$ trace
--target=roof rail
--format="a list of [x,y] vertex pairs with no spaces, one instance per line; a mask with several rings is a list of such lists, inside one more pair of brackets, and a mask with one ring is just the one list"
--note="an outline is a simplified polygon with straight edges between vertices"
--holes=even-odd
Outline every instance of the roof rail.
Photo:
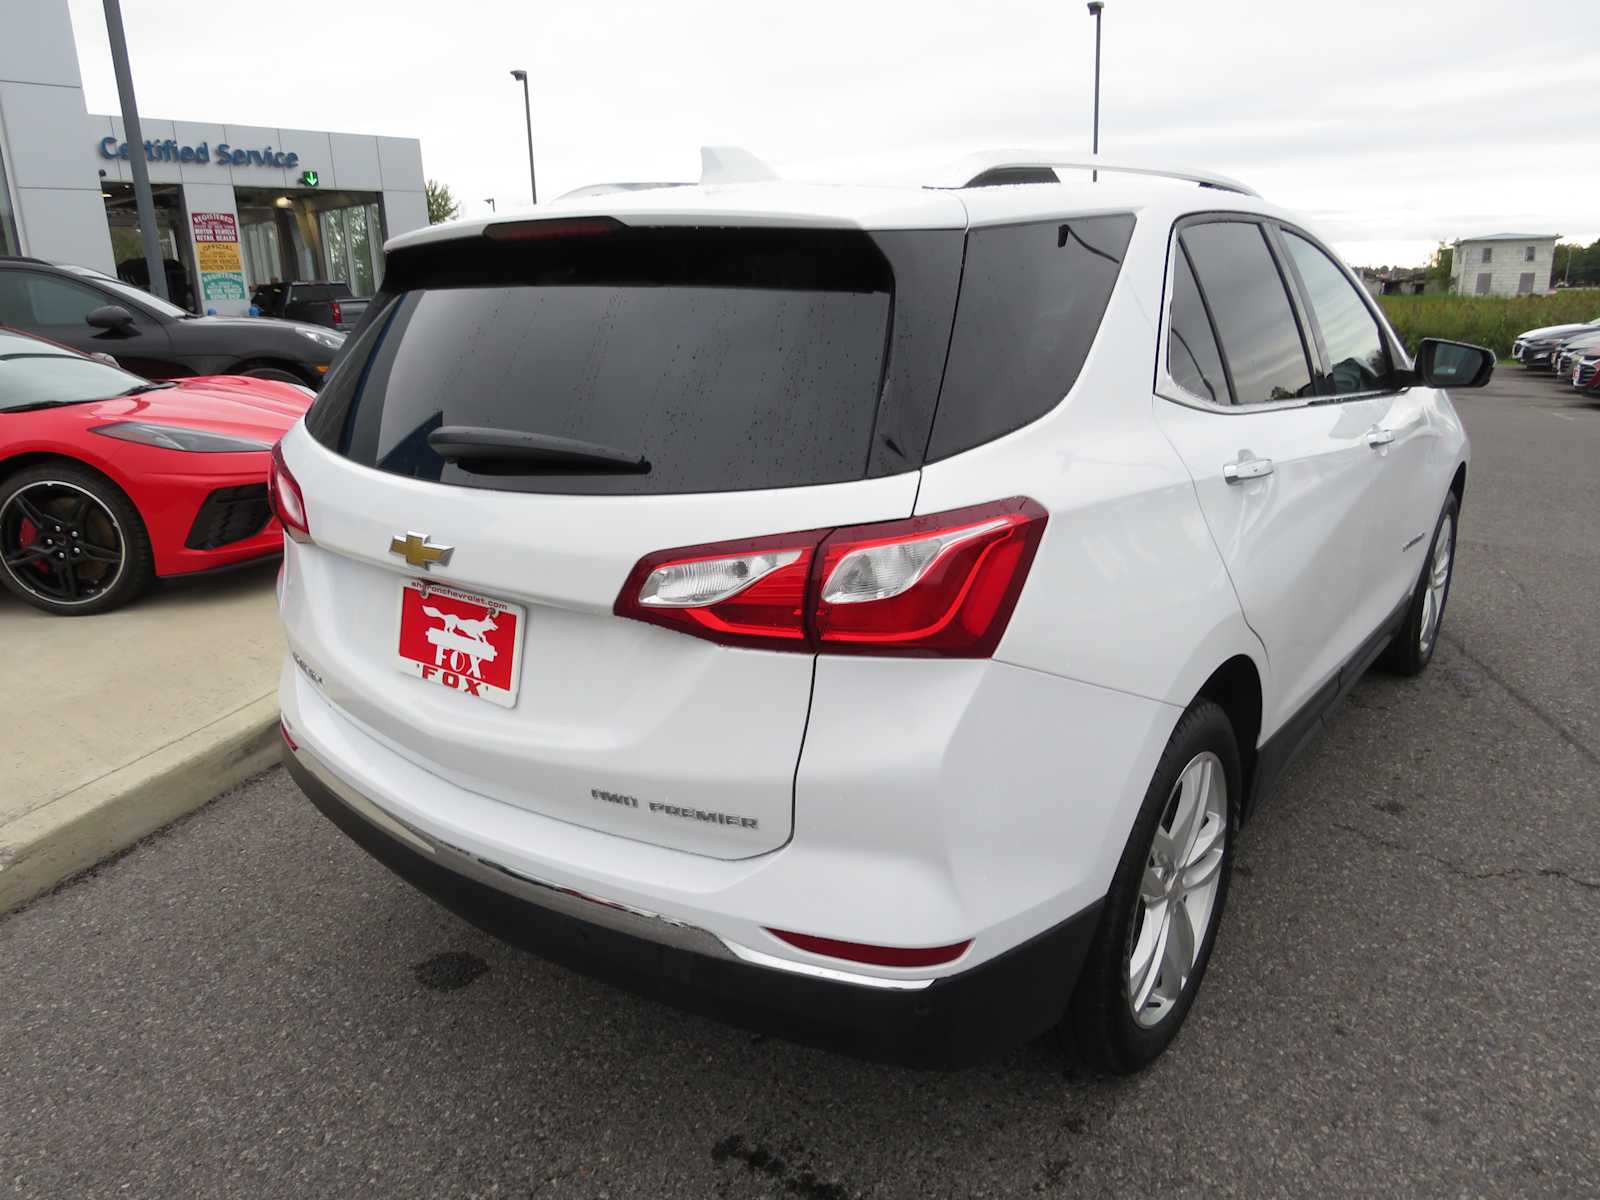
[[1078,158],[1063,152],[1031,150],[994,150],[969,155],[936,174],[925,186],[936,188],[960,188],[983,185],[985,175],[998,176],[992,182],[1022,182],[1014,173],[1023,171],[1062,168],[1170,178],[1251,196],[1260,196],[1257,192],[1242,182],[1223,175],[1180,168]]

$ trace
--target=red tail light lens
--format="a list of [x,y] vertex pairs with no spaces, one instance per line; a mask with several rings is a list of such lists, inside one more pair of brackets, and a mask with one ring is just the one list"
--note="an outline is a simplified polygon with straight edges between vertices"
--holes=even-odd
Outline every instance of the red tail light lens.
[[700,636],[723,644],[779,649],[810,650],[805,612],[808,583],[815,550],[827,530],[816,530],[758,539],[685,547],[644,556],[631,572],[615,604],[614,613]]
[[984,657],[992,654],[1005,630],[1042,535],[1047,513],[1030,499],[1012,499],[907,520],[681,548],[648,555],[633,568],[613,609],[618,614],[732,645],[811,652]]
[[932,947],[893,947],[859,943],[769,928],[768,932],[790,945],[817,954],[849,961],[887,967],[928,967],[950,963],[962,956],[971,944],[971,939],[949,945]]
[[331,301],[331,318],[335,326],[342,324],[343,320],[342,307],[338,301]]
[[267,481],[269,505],[288,536],[295,541],[306,543],[311,541],[311,537],[303,494],[297,482],[285,463],[280,444],[273,447]]
[[992,654],[1005,630],[1042,535],[1048,514],[1030,499],[1014,499],[900,521],[836,530],[819,550],[821,587],[813,613],[819,650],[853,653],[986,657]]

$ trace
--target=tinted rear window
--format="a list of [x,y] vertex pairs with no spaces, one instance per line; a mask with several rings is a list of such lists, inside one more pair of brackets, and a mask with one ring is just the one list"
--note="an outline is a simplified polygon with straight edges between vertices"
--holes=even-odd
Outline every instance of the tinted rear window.
[[993,439],[1033,421],[1058,404],[1076,380],[1099,326],[1135,224],[1132,215],[1111,215],[976,229],[970,232],[947,368],[927,458],[936,461]]
[[[357,462],[408,477],[499,489],[573,493],[668,493],[740,490],[849,481],[866,475],[884,368],[893,283],[888,263],[866,234],[840,231],[727,230],[619,231],[540,242],[435,246],[406,262],[396,253],[381,304],[319,400],[312,430]],[[447,463],[428,444],[428,434],[445,424],[552,435],[644,456],[648,473],[622,474],[509,462]]]

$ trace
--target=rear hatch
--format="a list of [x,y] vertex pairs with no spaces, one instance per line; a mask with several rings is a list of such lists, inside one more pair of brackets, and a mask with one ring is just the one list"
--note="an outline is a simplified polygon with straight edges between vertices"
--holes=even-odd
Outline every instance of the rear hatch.
[[[632,227],[591,219],[526,223],[392,253],[384,288],[300,431],[285,441],[284,458],[303,491],[313,542],[296,548],[285,590],[285,624],[293,649],[317,672],[326,697],[390,748],[463,787],[551,817],[661,845],[731,859],[780,847],[791,835],[793,782],[810,706],[814,656],[725,646],[613,614],[620,588],[642,556],[671,548],[909,516],[912,510],[959,279],[961,232]],[[897,274],[916,274],[916,296],[896,290]]]

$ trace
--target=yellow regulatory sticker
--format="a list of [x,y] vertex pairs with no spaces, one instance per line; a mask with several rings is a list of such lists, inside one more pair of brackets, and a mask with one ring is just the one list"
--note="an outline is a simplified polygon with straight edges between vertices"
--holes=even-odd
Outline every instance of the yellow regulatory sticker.
[[205,273],[222,272],[236,272],[242,269],[238,242],[220,242],[218,243],[196,243],[195,248],[200,270]]

